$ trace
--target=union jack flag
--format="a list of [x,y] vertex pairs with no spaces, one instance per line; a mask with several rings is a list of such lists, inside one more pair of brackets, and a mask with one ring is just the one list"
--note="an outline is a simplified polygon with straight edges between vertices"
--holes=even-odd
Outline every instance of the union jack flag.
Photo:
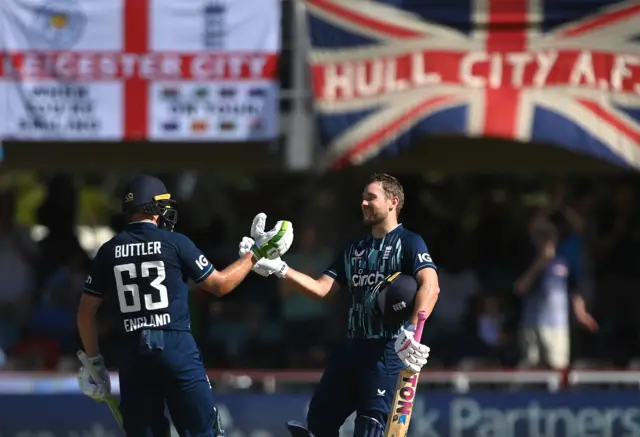
[[323,144],[328,147],[328,165],[335,167],[360,163],[382,153],[395,152],[418,135],[455,132],[470,136],[495,137],[554,144],[625,166],[640,168],[640,1],[583,0],[306,0],[312,48],[310,55],[314,93]]

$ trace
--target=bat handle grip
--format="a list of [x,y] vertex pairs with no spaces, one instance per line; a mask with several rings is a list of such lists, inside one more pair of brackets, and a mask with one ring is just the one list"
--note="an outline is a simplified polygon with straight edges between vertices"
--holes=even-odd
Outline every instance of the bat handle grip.
[[100,375],[98,374],[93,366],[90,362],[88,357],[84,351],[80,350],[77,353],[78,358],[82,364],[86,369],[90,376],[94,381],[100,381],[101,379]]
[[414,335],[415,341],[420,342],[422,335],[424,327],[425,322],[427,318],[427,316],[426,312],[422,311],[421,310],[418,314],[418,322],[416,326],[416,330]]

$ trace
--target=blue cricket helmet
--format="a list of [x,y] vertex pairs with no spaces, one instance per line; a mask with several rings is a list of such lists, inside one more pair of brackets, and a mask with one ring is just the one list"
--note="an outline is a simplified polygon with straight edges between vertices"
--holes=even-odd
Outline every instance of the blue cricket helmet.
[[376,302],[376,310],[384,322],[388,324],[395,324],[402,323],[408,320],[413,312],[418,286],[417,282],[414,277],[407,275],[398,272],[388,276],[377,284],[373,291]]
[[173,231],[178,217],[178,213],[175,207],[175,203],[163,182],[159,179],[153,176],[147,175],[138,175],[129,181],[126,185],[122,199],[122,209],[125,214],[130,214],[138,212],[159,216],[158,227]]

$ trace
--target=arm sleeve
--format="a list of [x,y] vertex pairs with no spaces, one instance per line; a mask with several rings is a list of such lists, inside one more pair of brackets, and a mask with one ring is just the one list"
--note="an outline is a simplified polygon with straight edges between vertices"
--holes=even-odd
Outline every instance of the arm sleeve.
[[410,275],[414,276],[421,270],[425,268],[431,268],[435,270],[436,268],[435,264],[432,259],[426,244],[420,235],[412,235],[404,241],[403,252],[403,271]]
[[568,270],[569,270],[567,282],[568,287],[570,291],[580,293],[580,287],[579,287],[581,280],[582,268],[582,264],[581,260],[579,256],[571,256],[568,261]]
[[113,287],[113,283],[115,279],[112,268],[106,259],[104,245],[97,253],[90,265],[89,274],[86,279],[84,287],[84,292],[93,296],[104,298],[105,295],[108,289]]
[[347,284],[347,281],[345,269],[345,251],[342,251],[338,257],[334,260],[328,268],[324,270],[324,274],[334,279],[339,285],[344,286]]
[[177,234],[181,236],[178,240],[178,253],[182,270],[190,280],[196,283],[202,282],[204,280],[213,273],[214,269],[212,265],[206,257],[187,236]]

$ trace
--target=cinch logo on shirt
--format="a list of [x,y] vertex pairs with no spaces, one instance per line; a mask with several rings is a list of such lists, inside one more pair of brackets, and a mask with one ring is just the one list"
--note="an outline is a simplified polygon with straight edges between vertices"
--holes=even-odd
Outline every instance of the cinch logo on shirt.
[[367,274],[362,274],[364,269],[359,269],[358,274],[351,276],[351,284],[353,287],[372,286],[385,278],[385,276],[378,272]]

